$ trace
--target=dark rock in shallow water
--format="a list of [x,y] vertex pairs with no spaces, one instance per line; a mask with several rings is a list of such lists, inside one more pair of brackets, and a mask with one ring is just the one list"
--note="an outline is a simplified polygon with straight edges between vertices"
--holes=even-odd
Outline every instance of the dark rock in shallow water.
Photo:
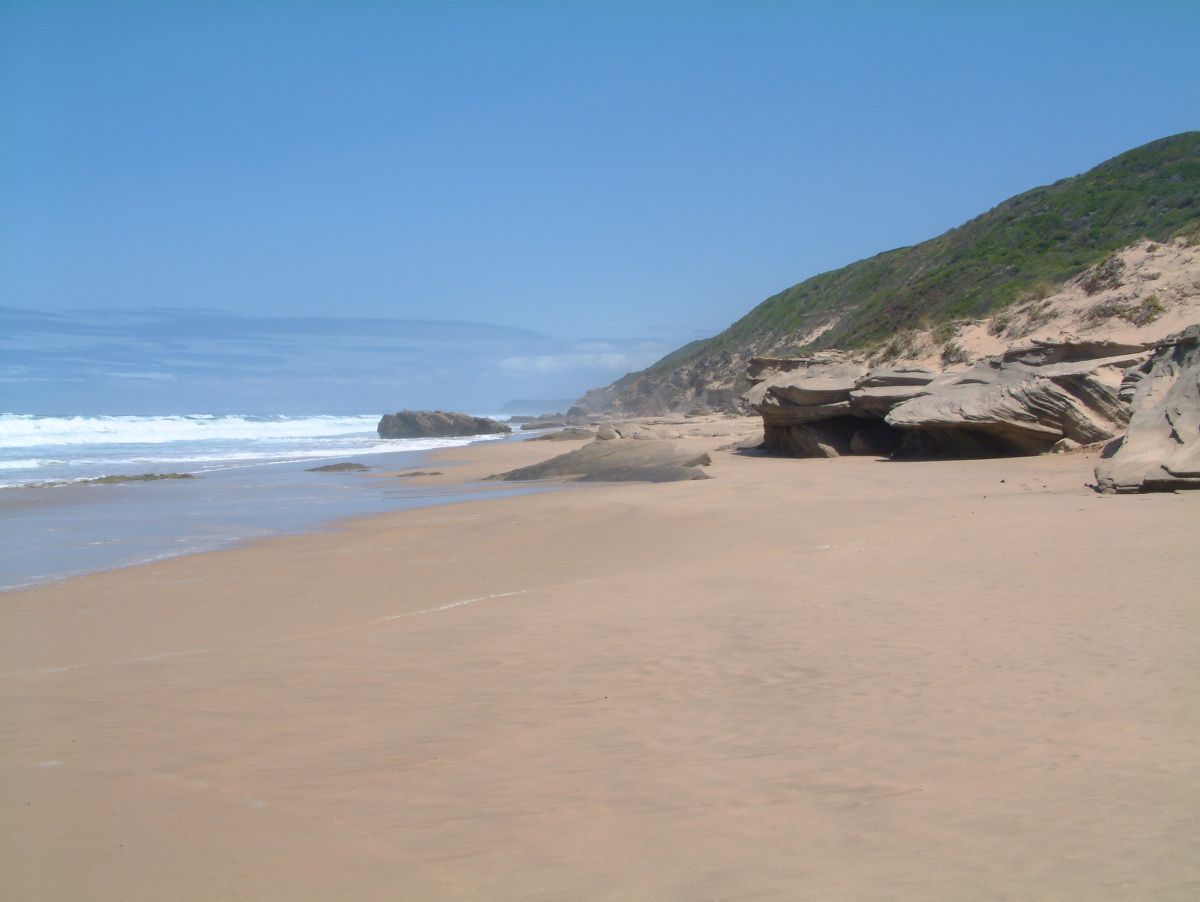
[[1105,492],[1127,493],[1200,488],[1200,324],[1196,324],[1160,342],[1153,356],[1139,368],[1132,400],[1132,414],[1126,434],[1106,448],[1096,470],[1098,489]]
[[380,438],[391,439],[436,437],[456,437],[511,433],[511,428],[507,425],[491,419],[460,413],[441,411],[419,411],[405,410],[397,413],[384,415],[378,425],[377,430]]
[[429,471],[419,470],[415,471],[395,474],[397,478],[421,477],[426,476],[438,476],[443,475],[442,471]]
[[627,481],[666,482],[708,478],[698,467],[710,465],[711,460],[707,454],[690,454],[665,441],[638,441],[630,439],[613,439],[605,441],[597,441],[547,461],[493,476],[488,479],[504,481],[525,481],[554,478],[576,478],[580,481],[616,482]]
[[110,484],[130,482],[143,482],[165,480],[188,480],[197,478],[193,473],[173,473],[148,473],[133,475],[116,475],[80,480],[75,484]]
[[312,468],[308,468],[305,472],[331,473],[363,471],[370,470],[370,467],[360,463],[350,462],[340,462],[342,463],[329,464]]
[[112,475],[74,480],[61,480],[23,484],[13,488],[45,488],[82,485],[106,485],[169,480],[189,480],[198,478],[194,474],[188,473],[146,473],[131,475]]

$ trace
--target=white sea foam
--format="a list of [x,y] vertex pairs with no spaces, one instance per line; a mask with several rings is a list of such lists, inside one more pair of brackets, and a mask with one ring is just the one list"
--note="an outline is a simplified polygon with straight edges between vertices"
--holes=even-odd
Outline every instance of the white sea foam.
[[301,461],[364,456],[450,447],[501,436],[381,440],[376,433],[377,418],[374,414],[353,416],[260,417],[233,415],[46,417],[0,413],[0,487],[47,481],[68,482],[99,476],[164,470],[190,472]]
[[289,417],[282,416],[258,417],[243,415],[180,415],[151,417],[111,416],[48,417],[17,414],[0,414],[0,448],[20,448],[70,446],[97,444],[159,444],[183,441],[234,440],[285,440],[299,438],[330,437],[374,433],[379,417],[375,415]]
[[[287,461],[394,453],[398,451],[420,451],[459,446],[469,442],[491,440],[497,436],[480,436],[468,438],[446,439],[417,439],[395,440],[362,445],[345,443],[340,443],[333,447],[314,447],[292,450],[238,451],[211,454],[182,452],[169,456],[135,456],[127,459],[132,463],[142,464],[190,462],[201,463],[220,462]],[[93,463],[97,461],[81,459],[79,463]]]
[[35,469],[42,465],[42,460],[35,458],[21,458],[23,459],[4,460],[0,460],[0,470]]

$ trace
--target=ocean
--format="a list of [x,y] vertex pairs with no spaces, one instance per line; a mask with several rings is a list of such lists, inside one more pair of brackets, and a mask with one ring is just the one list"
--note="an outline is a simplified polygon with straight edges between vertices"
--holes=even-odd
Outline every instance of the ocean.
[[[428,451],[482,441],[504,440],[503,436],[381,441],[375,430],[379,415],[276,416],[210,415],[64,417],[0,414],[0,591],[75,575],[224,547],[262,537],[313,531],[343,517],[458,501],[476,494],[469,487],[421,488],[406,480],[376,478],[364,473],[312,473],[309,468],[331,462],[354,461],[380,470],[420,466]],[[187,474],[196,478],[94,484],[88,479],[145,474]]]

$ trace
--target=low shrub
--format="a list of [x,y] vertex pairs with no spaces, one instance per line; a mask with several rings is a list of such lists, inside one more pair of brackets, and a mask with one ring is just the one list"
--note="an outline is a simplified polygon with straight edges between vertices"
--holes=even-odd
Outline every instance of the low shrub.
[[1143,326],[1155,321],[1165,312],[1166,307],[1157,294],[1152,294],[1143,300],[1139,305],[1129,308],[1120,314],[1122,318],[1136,326]]
[[931,339],[935,345],[945,345],[957,336],[959,328],[958,324],[954,322],[943,322],[932,328],[931,333]]
[[1125,266],[1124,261],[1114,255],[1107,258],[1099,264],[1087,271],[1081,279],[1080,284],[1086,294],[1090,296],[1101,291],[1122,286]]
[[957,363],[969,363],[973,359],[967,350],[960,345],[957,341],[951,340],[944,345],[941,356],[944,365],[951,365]]

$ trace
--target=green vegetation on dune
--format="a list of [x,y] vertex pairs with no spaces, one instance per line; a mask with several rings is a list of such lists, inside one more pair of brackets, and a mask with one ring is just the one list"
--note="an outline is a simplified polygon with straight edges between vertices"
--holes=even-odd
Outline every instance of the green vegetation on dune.
[[[591,408],[648,413],[693,406],[697,401],[728,404],[727,394],[741,392],[747,354],[793,354],[836,348],[847,350],[881,348],[923,328],[943,327],[955,320],[993,315],[1012,302],[1046,299],[1065,282],[1142,239],[1162,242],[1181,236],[1192,245],[1200,244],[1200,132],[1193,131],[1155,141],[1116,157],[1084,173],[1014,196],[969,222],[920,244],[891,250],[808,279],[768,298],[717,336],[683,346],[641,372],[630,373],[608,387],[590,392],[581,402]],[[1152,322],[1162,311],[1153,306],[1114,310],[1129,322]],[[1109,276],[1101,266],[1094,275],[1098,291]]]
[[[714,343],[713,338],[695,340],[683,346],[668,354],[653,364],[645,372],[664,372],[672,370],[679,365],[697,356]],[[614,383],[614,388],[621,388],[639,374],[631,373]]]
[[808,280],[769,298],[715,339],[714,346],[738,345],[756,336],[811,330],[840,313],[838,324],[814,340],[812,347],[858,347],[877,342],[918,323],[987,315],[1015,301],[1042,283],[1057,284],[1075,276],[1112,252],[1144,238],[1163,241],[1200,223],[1200,132],[1190,132],[1156,141],[1118,156],[1085,173],[1015,196],[975,219],[936,238],[911,247],[892,250]]
[[[903,330],[958,318],[986,316],[1017,300],[1044,295],[1113,252],[1142,239],[1164,241],[1180,233],[1195,234],[1200,227],[1200,132],[1189,132],[1149,143],[1112,159],[1083,174],[1015,196],[973,220],[923,243],[893,250],[811,278],[767,299],[715,338],[686,345],[652,366],[646,374],[666,373],[684,362],[722,351],[738,351],[774,339],[794,338],[793,349],[854,348],[876,345]],[[836,318],[836,324],[804,345],[799,340]]]
[[715,344],[736,343],[751,336],[811,329],[838,312],[841,320],[812,343],[814,347],[862,347],[922,322],[992,314],[1042,283],[1056,284],[1070,279],[1116,250],[1145,238],[1164,241],[1200,221],[1200,132],[1187,132],[1128,151],[1085,173],[1013,197],[979,217],[928,242],[891,251],[812,278],[769,298],[719,336]]

